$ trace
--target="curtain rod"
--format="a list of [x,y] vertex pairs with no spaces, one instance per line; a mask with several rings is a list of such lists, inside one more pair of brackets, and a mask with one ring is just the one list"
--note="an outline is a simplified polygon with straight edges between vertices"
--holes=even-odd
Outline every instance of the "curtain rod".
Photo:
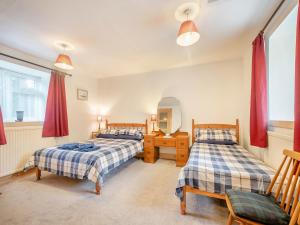
[[263,34],[264,32],[267,28],[275,16],[282,6],[284,4],[285,0],[282,0],[278,6],[269,19],[263,28],[260,32],[260,34]]
[[6,54],[0,52],[0,55],[13,59],[26,63],[39,67],[52,71],[55,71],[63,73],[68,76],[72,77],[72,74],[67,74],[69,73],[62,72],[58,70],[53,69],[39,64],[35,63],[22,59]]

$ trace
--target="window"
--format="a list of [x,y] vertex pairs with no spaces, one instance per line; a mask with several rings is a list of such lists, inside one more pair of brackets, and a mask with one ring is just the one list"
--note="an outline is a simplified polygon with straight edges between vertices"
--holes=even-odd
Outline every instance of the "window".
[[16,111],[24,111],[24,116],[23,121],[28,121],[32,122],[37,121],[43,121],[44,119],[46,102],[47,97],[50,74],[49,73],[22,66],[8,62],[0,60],[0,103],[4,118],[4,122],[14,122],[17,118]]
[[294,121],[294,88],[295,66],[295,58],[296,36],[297,7],[295,7],[271,35],[268,41],[268,57],[269,55],[268,68],[269,75],[268,79],[269,111],[269,119],[272,121]]

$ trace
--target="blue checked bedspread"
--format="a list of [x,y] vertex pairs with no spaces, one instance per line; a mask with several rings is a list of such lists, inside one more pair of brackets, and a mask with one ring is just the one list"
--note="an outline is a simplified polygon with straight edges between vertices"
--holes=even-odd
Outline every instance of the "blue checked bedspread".
[[195,143],[192,147],[189,159],[186,165],[182,168],[180,172],[176,189],[176,196],[182,198],[183,194],[182,190],[185,185],[208,192],[212,193],[225,194],[225,191],[229,189],[233,189],[251,192],[262,193],[266,192],[267,188],[275,174],[274,170],[258,159],[252,154],[238,145],[220,145],[201,143]]
[[35,166],[42,170],[45,170],[54,173],[58,175],[65,176],[76,179],[86,179],[97,182],[103,183],[103,177],[113,169],[132,158],[138,153],[143,151],[143,141],[116,139],[107,139],[99,138],[88,141],[93,143],[97,146],[101,146],[99,150],[88,152],[82,152],[60,149],[56,147],[47,148],[36,151],[29,161],[26,164],[25,168],[27,168]]

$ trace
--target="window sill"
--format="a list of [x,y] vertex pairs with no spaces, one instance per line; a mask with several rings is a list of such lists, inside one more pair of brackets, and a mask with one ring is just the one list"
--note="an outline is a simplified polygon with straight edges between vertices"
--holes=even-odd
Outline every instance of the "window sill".
[[39,127],[43,126],[43,122],[39,121],[41,122],[6,122],[5,121],[4,126],[8,128],[13,127]]
[[287,141],[293,141],[293,134],[294,122],[292,121],[269,121],[268,134],[268,136],[275,138],[281,139]]
[[294,122],[292,121],[279,121],[271,120],[270,122],[269,120],[269,125],[271,128],[271,129],[268,130],[272,130],[272,129],[272,127],[277,128],[290,129],[294,129]]
[[286,134],[276,131],[268,131],[268,136],[276,138],[281,139],[288,141],[293,141],[293,137],[292,134]]

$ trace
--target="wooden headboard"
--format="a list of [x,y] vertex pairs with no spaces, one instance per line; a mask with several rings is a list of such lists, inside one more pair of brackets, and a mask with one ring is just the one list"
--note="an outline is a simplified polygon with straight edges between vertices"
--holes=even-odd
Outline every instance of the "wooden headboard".
[[108,120],[106,120],[105,123],[105,127],[106,129],[113,128],[126,128],[126,127],[130,128],[134,127],[135,128],[144,128],[145,134],[149,133],[148,132],[148,126],[147,121],[146,119],[145,123],[108,123]]
[[239,119],[236,119],[236,124],[195,124],[194,119],[192,119],[192,143],[196,142],[195,141],[195,128],[206,129],[234,129],[236,132],[237,143],[239,144],[239,136],[240,138],[239,129]]

